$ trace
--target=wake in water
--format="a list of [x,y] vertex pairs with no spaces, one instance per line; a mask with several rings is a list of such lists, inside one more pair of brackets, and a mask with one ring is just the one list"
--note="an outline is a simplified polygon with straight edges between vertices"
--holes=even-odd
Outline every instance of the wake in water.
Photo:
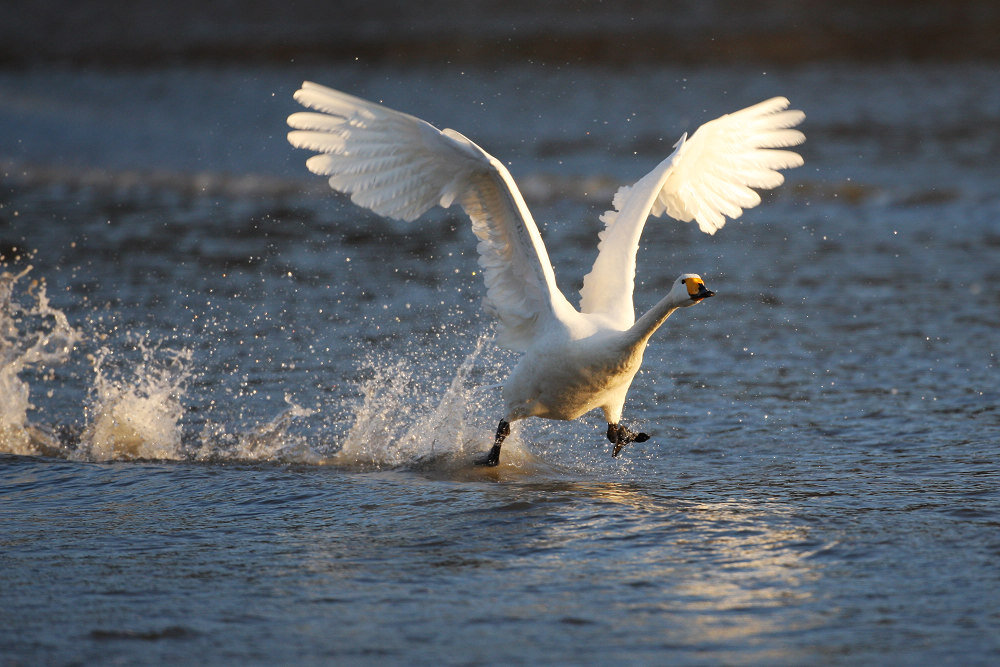
[[[363,469],[467,467],[490,446],[495,417],[499,412],[499,369],[507,366],[490,335],[482,335],[463,359],[443,361],[421,349],[407,358],[371,359],[357,372],[365,378],[358,383],[359,402],[347,407],[349,427],[341,442],[332,442],[324,423],[344,406],[330,406],[330,415],[297,405],[292,394],[285,394],[286,407],[277,416],[249,428],[234,427],[222,409],[202,409],[206,414],[194,417],[189,385],[196,376],[192,349],[174,349],[127,334],[124,341],[110,342],[69,323],[65,314],[50,304],[43,282],[28,279],[32,268],[0,274],[0,345],[0,452],[22,455],[44,455],[83,461],[169,460],[214,461],[272,461],[335,465]],[[30,397],[55,381],[56,368],[85,358],[87,396],[82,399],[83,426],[54,423],[44,406],[35,406]],[[509,465],[519,467],[529,460],[515,432],[509,443]],[[306,419],[315,418],[318,427],[301,428]],[[102,344],[93,353],[86,350],[99,339]],[[208,384],[217,384],[220,378],[201,378]]]

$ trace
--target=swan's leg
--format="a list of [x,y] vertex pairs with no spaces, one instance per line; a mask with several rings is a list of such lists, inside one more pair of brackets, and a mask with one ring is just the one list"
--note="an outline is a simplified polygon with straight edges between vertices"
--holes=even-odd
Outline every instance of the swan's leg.
[[618,457],[623,448],[632,442],[644,442],[649,439],[649,435],[645,433],[637,433],[619,424],[614,424],[608,423],[607,438],[615,445],[612,453],[613,457]]
[[508,422],[502,419],[499,423],[495,438],[494,444],[486,456],[476,461],[476,465],[480,465],[493,467],[499,465],[499,458],[502,444],[505,439],[510,433],[510,426]]

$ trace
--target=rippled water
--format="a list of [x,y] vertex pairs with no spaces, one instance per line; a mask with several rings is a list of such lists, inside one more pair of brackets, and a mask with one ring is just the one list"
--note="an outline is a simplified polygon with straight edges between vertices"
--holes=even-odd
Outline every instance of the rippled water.
[[[811,67],[785,71],[509,67],[498,71],[358,67],[157,70],[112,73],[58,70],[0,73],[0,239],[3,245],[0,453],[0,654],[13,664],[93,662],[500,663],[850,664],[880,662],[988,664],[1000,659],[1000,502],[998,381],[1000,76],[990,66]],[[410,226],[376,219],[327,193],[283,140],[291,93],[304,77],[322,81],[461,130],[512,166],[545,236],[562,289],[573,296],[593,258],[599,216],[617,185],[640,177],[697,123],[779,93],[807,112],[805,165],[759,207],[711,238],[678,223],[650,222],[639,258],[637,308],[652,305],[681,271],[699,272],[719,296],[675,316],[652,341],[624,418],[654,436],[612,460],[597,414],[569,424],[531,420],[516,424],[504,466],[486,471],[469,465],[490,443],[500,412],[498,385],[513,359],[492,342],[470,230],[459,216],[439,211]]]

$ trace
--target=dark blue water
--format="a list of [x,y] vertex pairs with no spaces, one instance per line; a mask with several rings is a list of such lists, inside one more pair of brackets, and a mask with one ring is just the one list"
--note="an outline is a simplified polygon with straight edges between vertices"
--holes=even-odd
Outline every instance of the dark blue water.
[[[0,442],[0,653],[9,664],[129,663],[608,664],[991,664],[1000,659],[1000,383],[998,373],[1000,206],[1000,76],[992,66],[804,66],[796,69],[512,66],[499,68],[289,67],[159,68],[120,72],[47,69],[0,73],[0,240],[3,244]],[[514,359],[491,340],[471,231],[457,213],[437,211],[411,226],[379,220],[328,193],[284,140],[290,93],[309,78],[384,102],[467,134],[509,165],[540,223],[561,285],[572,300],[594,256],[599,216],[618,184],[634,181],[665,156],[679,135],[720,114],[780,93],[806,112],[804,165],[758,207],[711,238],[677,222],[651,221],[640,252],[636,298],[640,311],[655,302],[682,271],[703,275],[718,297],[673,317],[653,340],[624,417],[654,437],[612,460],[598,414],[570,424],[532,420],[516,423],[503,467],[482,471],[469,462],[488,447],[501,412],[498,385]]]

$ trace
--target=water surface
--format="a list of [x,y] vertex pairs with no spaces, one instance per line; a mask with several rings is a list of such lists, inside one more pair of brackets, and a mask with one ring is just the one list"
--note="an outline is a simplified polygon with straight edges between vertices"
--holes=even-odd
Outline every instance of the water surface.
[[[77,662],[515,664],[853,664],[874,662],[990,664],[1000,658],[1000,541],[998,365],[1000,205],[994,159],[1000,144],[1000,77],[989,66],[812,66],[793,69],[541,67],[406,69],[360,66],[162,67],[119,72],[48,69],[0,73],[0,237],[4,244],[0,432],[0,556],[3,560],[0,653],[13,664]],[[758,207],[711,238],[677,222],[650,221],[639,256],[636,308],[652,306],[680,272],[699,272],[719,296],[673,317],[651,343],[625,409],[628,423],[654,435],[612,460],[599,414],[570,423],[518,422],[500,468],[482,471],[469,463],[489,446],[501,410],[498,386],[515,357],[497,348],[485,316],[471,230],[455,211],[436,211],[412,226],[377,219],[327,192],[283,139],[292,90],[306,77],[371,97],[467,134],[509,164],[539,222],[562,287],[573,300],[594,256],[598,218],[618,185],[636,180],[666,155],[680,134],[720,114],[781,93],[807,113],[804,165]]]

